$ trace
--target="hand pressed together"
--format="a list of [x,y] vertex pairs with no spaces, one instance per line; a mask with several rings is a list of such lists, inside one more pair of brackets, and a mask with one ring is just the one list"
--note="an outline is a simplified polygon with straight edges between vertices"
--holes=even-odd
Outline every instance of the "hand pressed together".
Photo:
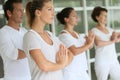
[[57,63],[63,66],[64,67],[67,65],[68,61],[68,52],[67,48],[63,45],[61,44],[59,48],[59,50],[56,57],[56,63]]

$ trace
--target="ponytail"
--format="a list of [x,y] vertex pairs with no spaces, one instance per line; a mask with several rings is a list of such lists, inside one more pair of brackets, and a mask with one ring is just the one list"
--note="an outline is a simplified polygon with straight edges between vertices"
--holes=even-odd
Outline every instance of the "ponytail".
[[35,10],[40,9],[38,10],[42,10],[42,9],[44,5],[44,3],[49,2],[47,1],[52,1],[50,0],[33,0],[31,3],[31,1],[27,3],[26,8],[27,21],[29,26],[31,27],[35,18]]
[[65,25],[65,23],[64,18],[61,12],[58,12],[56,16],[58,20],[61,24]]
[[32,22],[31,13],[30,14],[31,10],[30,11],[32,4],[32,2],[28,2],[26,6],[26,12],[28,25],[31,27],[32,26]]
[[72,10],[73,10],[75,9],[71,7],[67,7],[63,9],[61,9],[63,10],[56,15],[56,16],[58,20],[61,24],[65,25],[66,23],[64,19],[65,18],[69,18],[69,16]]

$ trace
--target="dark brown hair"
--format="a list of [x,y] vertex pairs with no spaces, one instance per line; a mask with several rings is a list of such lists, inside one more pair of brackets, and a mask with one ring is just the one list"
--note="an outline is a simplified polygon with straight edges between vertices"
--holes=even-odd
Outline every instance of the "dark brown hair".
[[60,12],[56,15],[59,22],[64,25],[66,24],[64,18],[68,18],[70,14],[72,11],[73,10],[75,10],[71,7],[67,7],[65,8]]
[[108,12],[107,11],[107,9],[105,8],[103,8],[99,6],[98,6],[94,8],[92,12],[91,17],[95,22],[98,22],[96,18],[96,17],[100,15],[102,11]]
[[22,0],[7,0],[3,5],[4,14],[8,21],[9,18],[7,14],[7,10],[10,10],[8,11],[13,12],[14,7],[13,4],[16,3],[22,3]]

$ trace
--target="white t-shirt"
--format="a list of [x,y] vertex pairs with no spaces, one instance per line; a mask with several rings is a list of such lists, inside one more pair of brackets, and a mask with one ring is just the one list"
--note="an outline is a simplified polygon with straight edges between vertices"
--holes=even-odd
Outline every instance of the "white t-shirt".
[[17,60],[18,54],[18,49],[24,50],[23,49],[23,44],[22,46],[23,40],[23,38],[24,34],[28,31],[26,30],[25,29],[21,27],[19,28],[20,30],[18,31],[9,26],[5,25],[7,26],[5,26],[1,29],[0,30],[0,53],[3,60],[4,68],[4,80],[30,80],[31,76],[30,78],[30,74],[28,62],[27,58]]
[[[66,71],[75,72],[75,74],[78,74],[82,71],[86,71],[88,69],[86,57],[86,53],[84,52],[82,53],[81,53],[75,56],[74,57],[71,63],[69,63],[71,64],[67,66],[64,70]],[[85,35],[84,34],[80,34],[79,33],[78,38],[74,38],[70,33],[65,30],[62,30],[66,32],[66,33],[61,34],[60,33],[59,38],[66,46],[68,48],[74,45],[76,47],[80,47],[84,45],[86,41],[85,39]]]
[[63,79],[63,75],[62,70],[53,71],[49,72],[44,72],[40,69],[39,69],[37,65],[33,59],[30,55],[29,51],[35,49],[40,49],[47,60],[52,61],[50,62],[56,63],[56,53],[57,53],[59,49],[59,45],[61,44],[60,40],[50,32],[49,31],[45,31],[50,35],[50,39],[53,41],[53,45],[49,45],[49,44],[45,42],[39,34],[33,30],[31,30],[25,34],[24,39],[24,51],[25,51],[27,56],[29,60],[30,70],[31,70],[32,80],[61,80]]
[[[105,64],[109,62],[110,63],[115,62],[113,61],[117,60],[117,57],[115,48],[115,44],[114,43],[106,46],[100,47],[99,47],[95,45],[95,49],[96,53],[95,58],[95,63],[97,64],[101,64],[99,63],[103,64],[105,63]],[[98,29],[97,28],[93,28],[92,30],[96,36],[98,36],[101,40],[106,41],[110,41],[111,36],[113,31],[113,29],[109,28],[107,28],[109,32],[110,33],[106,34],[102,32]]]

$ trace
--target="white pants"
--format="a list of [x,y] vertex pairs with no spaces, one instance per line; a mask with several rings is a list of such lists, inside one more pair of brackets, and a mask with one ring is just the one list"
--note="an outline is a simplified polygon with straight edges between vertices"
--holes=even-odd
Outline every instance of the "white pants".
[[113,62],[115,63],[109,64],[111,63],[101,64],[95,65],[95,70],[97,78],[97,80],[108,80],[108,76],[109,74],[111,79],[109,80],[120,80],[120,66],[118,61]]
[[87,72],[86,71],[82,71],[78,73],[71,72],[65,71],[64,72],[64,80],[90,80],[90,78]]

